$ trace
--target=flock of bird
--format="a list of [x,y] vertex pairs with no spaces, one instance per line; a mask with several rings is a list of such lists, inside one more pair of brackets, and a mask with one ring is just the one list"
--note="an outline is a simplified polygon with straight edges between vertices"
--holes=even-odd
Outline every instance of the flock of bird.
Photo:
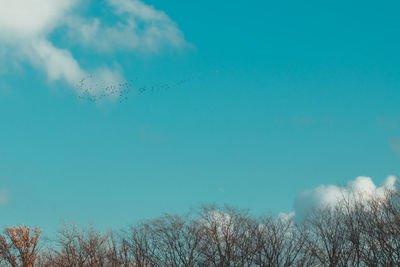
[[107,84],[109,85],[100,84],[99,79],[93,75],[89,75],[83,78],[76,84],[76,88],[79,93],[78,98],[90,102],[98,102],[104,99],[111,98],[115,98],[119,100],[119,102],[126,101],[131,94],[142,94],[148,92],[157,92],[166,91],[173,88],[181,86],[198,78],[204,75],[204,72],[200,72],[198,73],[187,77],[178,81],[174,82],[158,83],[154,84],[140,85],[140,81],[138,77],[129,80],[125,80],[120,82],[116,84]]

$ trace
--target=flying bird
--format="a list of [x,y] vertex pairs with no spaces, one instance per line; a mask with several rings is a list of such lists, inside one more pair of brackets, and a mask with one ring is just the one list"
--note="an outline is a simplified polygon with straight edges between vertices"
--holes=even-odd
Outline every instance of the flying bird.
[[[132,79],[121,81],[115,84],[102,85],[98,84],[98,81],[95,76],[96,75],[90,74],[87,76],[82,78],[75,86],[79,94],[78,98],[92,102],[96,102],[100,101],[109,97],[117,96],[121,102],[123,101],[127,101],[129,97],[132,92],[136,92],[139,94],[143,94],[146,92],[155,92],[166,91],[175,87],[179,87],[191,81],[204,75],[204,72],[198,72],[198,73],[186,77],[175,82],[170,82],[151,84],[138,85],[139,77],[136,77]],[[218,72],[219,70],[215,71]]]

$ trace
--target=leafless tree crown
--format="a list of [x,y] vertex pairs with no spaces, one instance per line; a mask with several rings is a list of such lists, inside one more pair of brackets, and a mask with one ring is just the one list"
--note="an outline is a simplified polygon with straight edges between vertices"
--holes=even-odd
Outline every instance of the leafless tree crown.
[[[41,267],[156,267],[160,266],[193,267],[211,266],[218,267],[248,267],[252,266],[269,267],[295,267],[322,266],[330,267],[357,266],[377,267],[400,266],[400,198],[398,193],[388,191],[385,196],[366,199],[354,196],[345,198],[337,205],[316,209],[300,222],[293,219],[281,219],[270,216],[258,218],[250,215],[248,211],[236,209],[228,206],[220,207],[212,205],[202,207],[196,215],[167,215],[132,226],[117,232],[102,232],[91,227],[82,229],[73,224],[65,224],[52,242],[40,241],[41,230],[24,226],[7,227],[0,236],[0,266],[23,267],[43,266]],[[47,245],[38,246],[42,243]]]

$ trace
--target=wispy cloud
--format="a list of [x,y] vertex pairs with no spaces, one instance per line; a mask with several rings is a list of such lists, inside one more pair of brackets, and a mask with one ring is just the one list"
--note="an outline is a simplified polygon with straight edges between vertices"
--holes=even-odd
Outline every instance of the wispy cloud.
[[10,197],[10,192],[6,189],[1,189],[0,192],[0,207],[6,207],[8,205]]
[[389,144],[392,149],[400,156],[400,138],[389,138]]
[[184,37],[182,33],[174,22],[163,12],[155,9],[138,0],[107,0],[112,11],[122,20],[114,26],[108,26],[103,23],[100,18],[82,18],[70,17],[68,23],[70,37],[76,40],[82,45],[95,48],[100,51],[126,50],[130,51],[134,50],[149,51],[156,51],[163,46],[167,45],[178,48],[185,45]]
[[[46,74],[49,81],[64,81],[71,85],[75,85],[78,81],[90,73],[102,74],[95,77],[103,77],[101,81],[93,81],[97,83],[120,81],[123,77],[120,70],[108,67],[91,70],[83,69],[78,60],[68,49],[58,47],[50,41],[49,36],[58,28],[63,27],[67,29],[69,42],[66,46],[76,44],[81,46],[85,49],[94,49],[100,53],[104,51],[114,51],[119,50],[132,51],[136,50],[153,52],[164,46],[179,48],[186,44],[182,33],[171,19],[163,12],[138,0],[107,0],[108,10],[120,20],[114,25],[105,25],[100,17],[84,17],[77,12],[83,5],[83,1],[79,0],[16,0],[12,1],[0,0],[0,47],[3,51],[7,50],[7,55],[2,55],[3,62],[9,66],[18,63],[29,63]],[[93,89],[92,94],[100,93]]]
[[313,119],[310,117],[302,116],[304,117],[296,116],[294,118],[294,122],[297,124],[304,125],[302,126],[307,126],[313,123]]
[[399,123],[397,119],[391,118],[377,117],[376,122],[377,126],[383,127],[386,128],[390,128],[394,129],[398,127],[399,125]]
[[147,125],[147,126],[140,127],[139,131],[138,132],[139,138],[145,143],[157,144],[164,143],[168,142],[168,138],[163,136],[156,132]]

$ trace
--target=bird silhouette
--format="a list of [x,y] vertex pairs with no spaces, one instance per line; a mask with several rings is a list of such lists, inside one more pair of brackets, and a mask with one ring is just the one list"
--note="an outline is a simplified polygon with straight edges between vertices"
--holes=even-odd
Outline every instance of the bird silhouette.
[[101,79],[99,79],[93,74],[88,75],[77,82],[75,86],[79,93],[77,98],[91,102],[97,102],[110,97],[117,97],[120,102],[127,101],[132,93],[135,92],[140,95],[149,92],[160,92],[175,88],[180,87],[200,77],[204,76],[204,72],[198,72],[198,73],[190,75],[176,81],[168,82],[145,84],[140,85],[140,81],[139,77],[135,77],[132,79],[120,81],[114,84],[100,84]]

